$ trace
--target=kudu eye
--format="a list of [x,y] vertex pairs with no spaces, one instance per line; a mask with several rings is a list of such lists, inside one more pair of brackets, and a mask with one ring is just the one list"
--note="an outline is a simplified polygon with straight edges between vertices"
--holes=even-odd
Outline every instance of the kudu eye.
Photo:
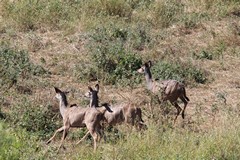
[[92,92],[88,92],[89,97],[92,97],[93,93]]

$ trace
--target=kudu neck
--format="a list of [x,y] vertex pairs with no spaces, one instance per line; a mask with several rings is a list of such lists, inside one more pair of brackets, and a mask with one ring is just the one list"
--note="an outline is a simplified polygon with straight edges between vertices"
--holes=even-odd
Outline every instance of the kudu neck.
[[59,106],[60,112],[62,116],[63,118],[64,116],[65,111],[67,108],[68,103],[66,99],[67,98],[62,97],[59,102]]
[[93,96],[90,101],[90,107],[99,107],[98,95],[97,97],[97,95],[93,95]]
[[152,88],[152,83],[153,83],[152,79],[152,75],[149,68],[147,68],[144,73],[145,75],[145,76],[147,87],[150,91]]

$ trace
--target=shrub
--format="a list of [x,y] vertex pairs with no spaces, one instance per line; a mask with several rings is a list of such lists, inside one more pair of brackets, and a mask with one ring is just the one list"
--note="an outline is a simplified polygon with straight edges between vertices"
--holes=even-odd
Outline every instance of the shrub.
[[211,49],[208,49],[200,51],[200,53],[193,52],[193,58],[198,59],[206,59],[211,60],[215,59],[216,60],[223,59],[224,53],[226,51],[226,47],[227,48],[225,43],[223,42],[219,42],[214,46],[209,48]]
[[9,124],[0,121],[0,132],[1,136],[0,143],[0,159],[11,159],[15,160],[20,159],[29,159],[30,156],[33,159],[39,159],[43,157],[41,152],[37,152],[35,151],[39,151],[39,144],[36,137],[34,135],[30,135],[29,133],[22,129],[20,129],[16,126],[10,128]]
[[14,125],[16,125],[25,129],[29,132],[32,133],[36,134],[37,136],[41,138],[45,138],[52,134],[53,132],[57,127],[55,117],[56,119],[56,114],[51,111],[51,107],[50,105],[44,106],[37,105],[23,98],[22,103],[18,104],[12,108],[12,112],[9,116],[8,121]]
[[152,70],[153,74],[159,76],[156,78],[165,79],[175,79],[179,81],[183,81],[190,82],[192,81],[198,83],[205,83],[207,79],[207,76],[205,72],[200,69],[199,69],[191,64],[176,63],[176,62],[171,63],[164,61],[159,61],[154,65]]
[[[141,57],[136,54],[132,50],[133,45],[127,44],[133,36],[132,32],[126,29],[122,29],[111,24],[106,27],[100,27],[95,29],[90,36],[88,47],[90,53],[92,66],[96,66],[95,71],[91,70],[95,73],[97,73],[97,78],[107,84],[113,84],[117,83],[122,85],[135,84],[133,82],[139,83],[138,76],[134,73],[140,66],[142,62]],[[141,39],[139,45],[145,45],[146,33],[139,38]],[[137,33],[133,35],[138,35]]]
[[18,159],[21,154],[19,149],[20,145],[20,142],[17,141],[17,139],[1,121],[0,124],[0,132],[1,136],[0,143],[1,147],[0,148],[0,159]]
[[203,50],[198,54],[194,52],[193,55],[193,57],[197,59],[205,59],[212,60],[213,59],[213,55],[210,53],[204,50]]
[[34,75],[37,76],[42,75],[47,73],[47,71],[42,67],[31,63],[27,52],[23,51],[16,51],[9,49],[1,49],[0,47],[0,83],[1,87],[10,87],[15,84],[20,80],[18,79],[29,79],[30,77]]

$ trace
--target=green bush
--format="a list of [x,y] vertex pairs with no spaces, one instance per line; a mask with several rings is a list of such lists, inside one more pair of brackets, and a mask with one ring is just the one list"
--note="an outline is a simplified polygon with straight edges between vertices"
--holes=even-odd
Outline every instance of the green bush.
[[134,84],[133,82],[139,83],[138,75],[135,74],[135,72],[140,66],[142,62],[141,57],[133,52],[136,45],[132,45],[128,43],[135,35],[141,39],[137,46],[141,45],[141,46],[147,43],[146,32],[141,35],[137,33],[135,34],[130,30],[120,28],[115,26],[112,23],[110,26],[97,28],[91,33],[89,42],[88,47],[90,53],[92,66],[96,67],[91,70],[95,69],[94,73],[97,73],[97,78],[107,84],[113,84],[118,83],[122,85]]
[[31,102],[27,101],[27,99],[23,99],[21,103],[14,106],[13,106],[11,114],[8,116],[8,120],[11,124],[16,125],[23,128],[27,131],[31,133],[33,133],[39,137],[44,139],[53,133],[57,127],[56,122],[56,117],[57,119],[56,113],[53,113],[50,108],[52,107],[50,105],[44,106],[37,105]]
[[162,80],[165,79],[174,79],[180,81],[193,82],[191,81],[198,83],[205,83],[207,79],[207,76],[205,72],[200,69],[199,69],[191,64],[183,64],[174,62],[170,63],[165,61],[159,61],[155,64],[154,65],[152,71],[155,76],[153,76]]
[[1,136],[0,143],[0,159],[18,159],[21,155],[21,154],[19,149],[21,145],[21,142],[17,141],[17,139],[5,125],[1,122],[0,123],[0,132]]
[[18,129],[16,126],[11,128],[6,124],[4,122],[0,121],[0,132],[1,136],[0,141],[0,159],[3,160],[10,160],[25,159],[30,157],[33,159],[37,158],[39,156],[36,152],[37,147],[38,149],[36,137],[32,136],[34,135],[29,135],[26,131]]
[[214,46],[210,48],[212,49],[208,49],[200,51],[199,53],[193,52],[192,56],[194,57],[192,58],[199,59],[203,59],[214,60],[212,59],[216,60],[223,59],[224,53],[226,50],[226,44],[224,42],[220,42],[218,43]]
[[29,56],[27,52],[23,51],[16,51],[9,49],[4,49],[0,48],[0,86],[3,87],[10,87],[15,84],[21,79],[28,79],[32,76],[37,76],[42,75],[47,73],[47,71],[42,67],[34,64],[30,62]]
[[212,60],[213,59],[213,55],[210,53],[204,50],[203,50],[198,54],[194,52],[193,55],[193,57],[197,59],[205,59]]

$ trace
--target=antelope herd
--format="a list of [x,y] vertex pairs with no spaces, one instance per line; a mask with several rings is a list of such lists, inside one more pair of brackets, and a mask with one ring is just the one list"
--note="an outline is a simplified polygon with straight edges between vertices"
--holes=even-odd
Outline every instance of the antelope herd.
[[[130,126],[134,126],[137,130],[146,129],[147,127],[142,118],[142,111],[141,107],[134,104],[130,102],[111,105],[108,103],[104,103],[99,106],[99,99],[98,95],[99,89],[99,84],[95,84],[95,89],[89,86],[88,91],[85,95],[89,100],[89,107],[82,107],[75,104],[69,105],[67,98],[67,92],[62,91],[58,88],[54,87],[56,93],[55,97],[59,102],[59,108],[61,115],[63,119],[63,126],[55,131],[54,135],[47,141],[47,145],[52,141],[58,132],[63,132],[61,141],[58,150],[60,149],[67,134],[70,128],[80,128],[87,127],[87,132],[83,138],[76,143],[78,144],[86,138],[89,134],[93,137],[94,145],[94,151],[96,151],[97,145],[97,141],[101,141],[100,140],[104,133],[105,124],[112,126],[114,126],[122,124],[126,124]],[[166,101],[169,101],[177,110],[177,114],[174,120],[174,124],[177,118],[181,113],[184,120],[185,114],[185,110],[187,106],[189,99],[186,95],[186,90],[184,84],[175,80],[153,81],[150,69],[152,65],[151,60],[140,67],[137,71],[139,73],[143,73],[145,76],[147,88],[157,98],[159,103]],[[184,104],[183,110],[178,104],[177,100],[179,97]]]

